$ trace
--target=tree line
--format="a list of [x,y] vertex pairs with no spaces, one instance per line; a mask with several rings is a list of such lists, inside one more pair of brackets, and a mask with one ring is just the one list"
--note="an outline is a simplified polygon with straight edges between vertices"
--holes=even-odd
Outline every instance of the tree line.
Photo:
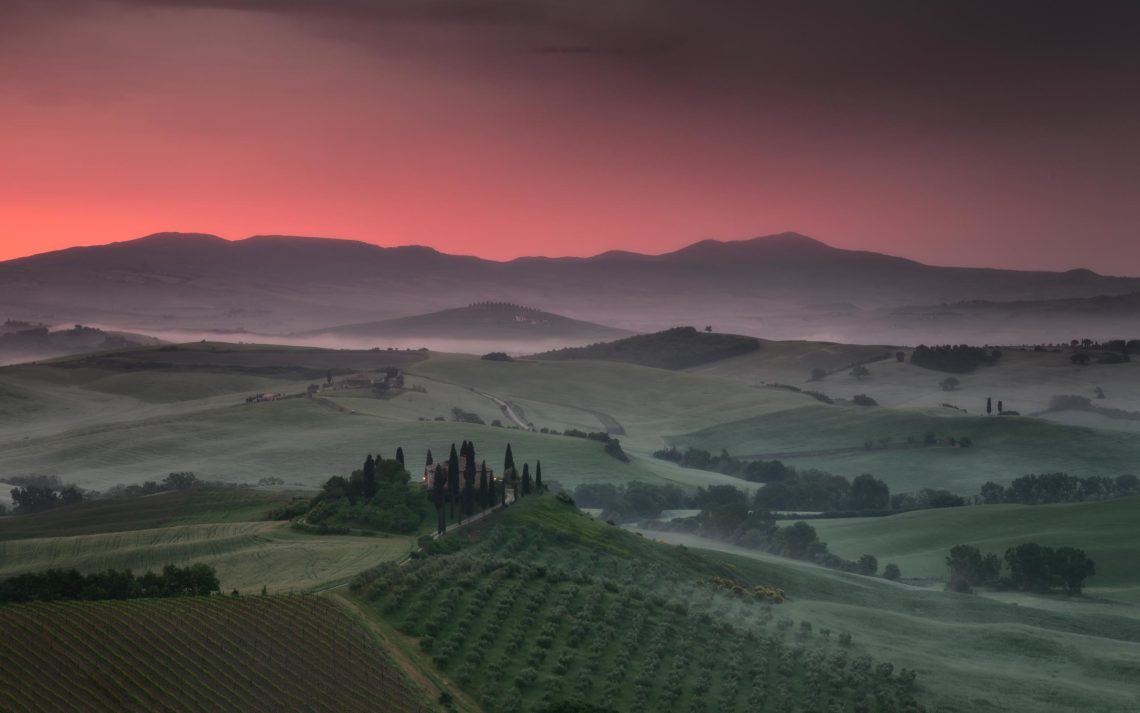
[[361,468],[353,471],[349,477],[333,476],[322,485],[321,492],[312,499],[304,519],[307,526],[315,527],[320,534],[344,533],[353,527],[399,533],[411,533],[418,529],[426,516],[424,500],[419,488],[410,482],[411,478],[405,466],[403,448],[398,446],[394,459],[385,459],[379,454],[367,454]]
[[911,352],[910,361],[913,365],[933,370],[954,373],[969,373],[984,365],[993,365],[1002,358],[1001,350],[965,345],[945,345],[929,347],[921,344]]
[[167,565],[158,573],[149,571],[138,577],[130,570],[110,570],[84,575],[74,569],[50,569],[42,572],[22,574],[0,581],[0,603],[43,602],[74,600],[97,600],[209,595],[220,591],[220,585],[214,568],[202,563],[197,563],[184,567]]
[[994,553],[982,554],[978,548],[968,545],[959,545],[952,548],[946,558],[948,572],[947,589],[960,592],[971,592],[974,587],[981,586],[1037,592],[1047,592],[1061,587],[1070,595],[1080,594],[1087,578],[1096,574],[1095,563],[1082,549],[1065,546],[1055,548],[1032,543],[1025,543],[1007,549],[1001,559]]
[[80,489],[76,484],[65,484],[56,476],[37,475],[10,477],[9,481],[18,486],[10,490],[14,514],[29,514],[43,512],[62,506],[70,505],[101,497],[135,497],[174,490],[182,490],[204,485],[192,472],[172,472],[160,481],[147,481],[141,484],[115,485],[103,494],[96,491]]
[[1059,472],[1043,474],[1030,474],[1015,479],[1007,487],[990,481],[981,486],[978,498],[981,503],[988,504],[1010,503],[1031,505],[1102,500],[1136,495],[1140,495],[1140,478],[1131,474],[1121,475],[1115,478],[1096,476],[1082,478]]

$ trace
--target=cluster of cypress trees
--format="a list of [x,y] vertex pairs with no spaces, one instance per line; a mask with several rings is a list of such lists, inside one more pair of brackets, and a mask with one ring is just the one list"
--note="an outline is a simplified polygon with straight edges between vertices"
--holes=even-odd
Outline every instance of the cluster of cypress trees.
[[[485,459],[476,467],[477,456],[474,443],[464,440],[458,451],[453,443],[446,463],[435,463],[431,451],[426,452],[426,465],[429,469],[434,463],[432,498],[437,512],[437,533],[444,534],[449,521],[462,523],[464,518],[473,516],[476,504],[480,511],[507,504],[507,491],[510,487],[514,499],[543,489],[540,462],[536,464],[535,478],[532,484],[529,465],[524,463],[521,481],[518,477],[511,446],[507,444],[502,477],[497,480],[487,468]],[[461,473],[460,456],[463,456],[463,468]]]

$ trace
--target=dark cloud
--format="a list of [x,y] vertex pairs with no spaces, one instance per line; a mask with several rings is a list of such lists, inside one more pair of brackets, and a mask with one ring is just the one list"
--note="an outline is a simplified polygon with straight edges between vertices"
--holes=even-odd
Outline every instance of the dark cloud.
[[[747,102],[771,102],[880,114],[899,112],[944,123],[959,116],[972,126],[979,121],[1016,126],[1019,120],[1052,121],[1069,117],[1132,114],[1138,101],[1131,88],[1140,72],[1140,3],[1123,0],[968,0],[917,2],[913,0],[548,0],[120,0],[127,6],[217,7],[295,17],[323,34],[336,33],[354,41],[378,43],[394,25],[449,26],[470,34],[469,41],[452,46],[423,45],[433,51],[468,53],[459,59],[477,63],[512,62],[519,51],[571,61],[578,57],[622,59],[627,69],[641,71],[646,82],[679,92],[715,92]],[[415,40],[400,45],[415,52]]]

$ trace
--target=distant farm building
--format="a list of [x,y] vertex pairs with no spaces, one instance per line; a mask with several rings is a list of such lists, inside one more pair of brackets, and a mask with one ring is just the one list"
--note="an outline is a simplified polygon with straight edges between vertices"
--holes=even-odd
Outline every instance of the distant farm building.
[[[429,489],[434,487],[435,473],[436,467],[440,466],[442,469],[444,480],[447,476],[447,463],[445,459],[429,465],[425,465],[422,481],[423,486]],[[459,455],[459,471],[462,484],[462,474],[466,471],[467,460],[465,455]],[[481,465],[477,464],[475,467],[476,477],[476,488],[478,485],[478,478],[480,477]],[[494,477],[494,472],[492,467],[488,465],[486,470],[489,479]]]

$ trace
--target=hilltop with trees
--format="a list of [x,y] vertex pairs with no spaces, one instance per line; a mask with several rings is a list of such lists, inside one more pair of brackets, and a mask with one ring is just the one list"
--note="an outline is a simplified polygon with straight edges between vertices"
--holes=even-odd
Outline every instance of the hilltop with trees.
[[540,359],[563,360],[598,360],[619,362],[672,370],[681,370],[754,352],[760,348],[760,341],[756,338],[738,335],[699,331],[694,327],[678,327],[659,332],[630,337],[616,341],[551,351],[536,355]]

